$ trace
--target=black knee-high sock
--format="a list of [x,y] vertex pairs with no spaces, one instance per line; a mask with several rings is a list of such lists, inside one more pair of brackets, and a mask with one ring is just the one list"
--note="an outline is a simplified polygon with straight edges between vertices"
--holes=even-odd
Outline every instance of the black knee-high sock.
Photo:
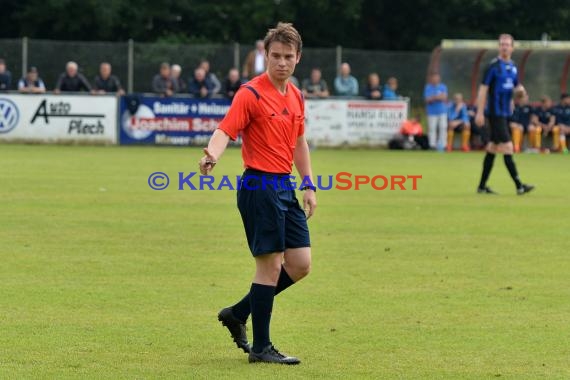
[[259,353],[267,346],[271,344],[270,337],[270,323],[274,297],[275,295],[275,286],[264,285],[260,284],[252,283],[250,294],[250,299],[252,319],[253,341],[253,351]]
[[516,166],[512,157],[513,156],[509,154],[505,154],[504,157],[504,162],[509,172],[511,177],[515,183],[517,189],[521,187],[523,185],[522,184],[518,176]]
[[[250,294],[248,293],[237,303],[232,307],[232,311],[235,317],[241,321],[245,323],[248,318],[250,314]],[[290,286],[294,284],[294,281],[290,277],[282,265],[280,274],[277,285],[275,289],[275,296]]]
[[481,189],[485,188],[486,184],[491,172],[493,165],[495,157],[495,154],[487,152],[486,156],[485,156],[483,165],[483,169],[479,186]]

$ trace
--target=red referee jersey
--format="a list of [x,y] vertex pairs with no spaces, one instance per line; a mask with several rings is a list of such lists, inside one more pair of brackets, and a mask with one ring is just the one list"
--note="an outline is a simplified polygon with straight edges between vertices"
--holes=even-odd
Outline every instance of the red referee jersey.
[[298,137],[304,135],[304,102],[302,94],[292,83],[288,81],[286,95],[281,94],[270,81],[268,74],[264,73],[243,85],[236,94],[228,112],[220,124],[218,128],[225,132],[234,141],[241,131],[242,137],[242,156],[245,168],[249,168],[272,173],[291,173],[293,162],[293,154]]

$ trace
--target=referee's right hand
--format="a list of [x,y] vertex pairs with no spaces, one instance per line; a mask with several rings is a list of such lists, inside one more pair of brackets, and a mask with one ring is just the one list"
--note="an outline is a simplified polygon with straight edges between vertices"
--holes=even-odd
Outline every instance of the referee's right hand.
[[200,171],[202,175],[208,175],[213,169],[216,164],[216,160],[214,156],[209,153],[208,148],[203,148],[205,155],[199,162]]

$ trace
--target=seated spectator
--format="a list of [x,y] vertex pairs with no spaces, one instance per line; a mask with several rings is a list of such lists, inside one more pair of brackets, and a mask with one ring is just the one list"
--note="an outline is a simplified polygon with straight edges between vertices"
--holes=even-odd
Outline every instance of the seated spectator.
[[357,96],[359,92],[359,85],[357,80],[354,76],[350,75],[351,70],[349,63],[343,63],[340,68],[340,75],[336,77],[334,83],[335,93],[340,96]]
[[302,92],[306,98],[326,98],[330,95],[326,81],[322,77],[322,71],[318,68],[312,68],[310,78],[303,80],[302,85]]
[[152,91],[164,97],[171,97],[174,93],[174,85],[173,81],[171,77],[171,68],[169,63],[163,62],[160,66],[159,74],[155,75],[152,82]]
[[251,79],[256,76],[265,72],[265,49],[263,40],[257,40],[255,49],[249,52],[247,56],[243,65],[243,69],[242,76],[245,79]]
[[401,99],[401,95],[400,97],[396,92],[398,87],[398,80],[394,77],[390,77],[387,81],[383,88],[382,97],[383,100],[397,100]]
[[416,116],[403,122],[399,132],[389,143],[389,149],[416,149],[420,148],[424,150],[429,150],[429,143],[427,137],[423,133],[423,128],[420,122],[420,116],[416,114]]
[[371,73],[368,77],[367,83],[363,94],[367,99],[374,100],[381,100],[382,96],[382,91],[380,83],[380,76],[376,73]]
[[221,92],[221,84],[219,80],[215,74],[210,71],[210,64],[208,60],[202,60],[199,65],[198,67],[203,69],[205,71],[207,80],[211,83],[212,89],[211,91],[211,95],[215,95]]
[[35,67],[30,67],[27,72],[26,76],[20,79],[18,83],[18,88],[19,92],[24,93],[44,93],[46,90],[45,85],[41,78],[39,78],[37,68]]
[[176,64],[173,64],[171,68],[171,76],[173,83],[173,91],[176,93],[186,93],[187,91],[187,86],[186,82],[181,76],[182,69],[180,65]]
[[224,82],[224,93],[225,97],[231,100],[233,99],[236,93],[239,89],[243,83],[240,77],[239,72],[236,68],[229,69],[228,75]]
[[449,152],[453,150],[453,145],[454,133],[456,130],[462,132],[462,151],[466,152],[470,152],[470,133],[471,127],[467,107],[463,99],[463,96],[460,92],[453,95],[453,100],[448,107],[448,129],[446,150]]
[[559,130],[555,126],[555,116],[553,110],[551,98],[545,95],[541,99],[541,105],[532,111],[531,119],[529,129],[529,136],[532,141],[534,137],[534,148],[540,151],[542,142],[542,135],[546,136],[551,133],[553,134],[553,149],[556,150],[559,148]]
[[11,86],[12,77],[11,73],[7,69],[6,64],[4,59],[0,59],[0,91],[5,91],[10,90]]
[[487,128],[481,127],[476,126],[475,119],[477,108],[475,105],[467,105],[467,111],[469,118],[469,122],[472,127],[471,132],[473,139],[473,149],[484,149],[489,141],[488,131]]
[[509,124],[515,153],[519,153],[521,150],[521,145],[523,140],[524,134],[528,134],[531,115],[532,113],[532,107],[529,103],[528,93],[524,92],[514,94],[514,105],[515,105],[512,116],[509,119]]
[[193,97],[200,98],[209,98],[213,95],[212,92],[213,86],[211,82],[207,79],[205,70],[199,67],[195,69],[194,76],[189,82],[189,92]]
[[78,67],[77,63],[71,61],[66,64],[66,71],[60,75],[57,82],[55,86],[54,93],[69,92],[78,92],[83,91],[91,92],[92,90],[91,86],[83,74],[78,72]]
[[118,78],[114,75],[112,75],[112,69],[111,64],[107,62],[100,63],[99,75],[95,77],[94,82],[94,89],[95,93],[99,94],[112,93],[117,93],[117,95],[122,95],[125,93]]
[[556,117],[556,125],[560,131],[560,138],[561,152],[568,155],[567,142],[567,135],[570,135],[570,95],[564,92],[561,96],[561,100],[560,104],[557,108]]

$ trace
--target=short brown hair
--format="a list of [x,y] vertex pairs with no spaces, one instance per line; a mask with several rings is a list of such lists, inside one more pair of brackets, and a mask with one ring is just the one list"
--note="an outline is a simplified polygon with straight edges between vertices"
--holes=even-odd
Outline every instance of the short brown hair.
[[264,45],[267,55],[269,50],[271,43],[275,42],[279,42],[285,44],[294,46],[297,50],[297,53],[300,53],[302,49],[302,40],[299,32],[295,29],[291,23],[287,23],[279,22],[276,27],[269,30],[264,39]]

